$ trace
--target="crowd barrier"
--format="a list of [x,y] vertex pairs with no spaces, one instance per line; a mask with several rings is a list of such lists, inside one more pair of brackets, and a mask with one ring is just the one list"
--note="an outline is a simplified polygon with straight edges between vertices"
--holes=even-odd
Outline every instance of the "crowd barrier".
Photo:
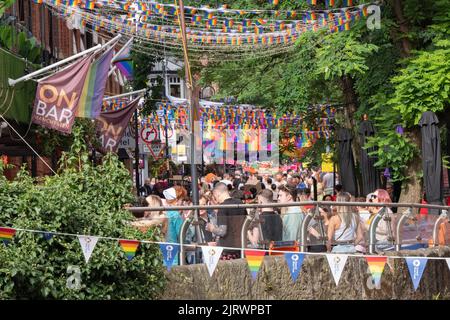
[[[401,213],[394,214],[396,227],[389,231],[388,241],[396,251],[400,251],[405,245],[402,236],[402,229],[407,221],[414,221],[416,224],[422,218],[418,211],[421,209],[427,209],[431,212],[430,217],[437,217],[433,225],[431,240],[427,245],[437,246],[439,244],[438,235],[439,226],[449,217],[448,214],[449,206],[417,204],[411,203],[382,203],[348,202],[312,201],[305,202],[283,203],[271,203],[270,208],[313,206],[314,209],[304,216],[298,236],[299,252],[307,252],[308,248],[307,234],[307,230],[312,220],[316,220],[320,227],[320,231],[319,244],[326,245],[327,237],[324,231],[322,219],[319,210],[320,206],[377,207],[385,208],[377,213],[371,221],[368,230],[369,235],[368,240],[368,254],[375,254],[377,245],[376,234],[377,226],[382,220],[386,220],[388,226],[392,225],[391,217],[388,213],[387,208],[407,208]],[[180,264],[185,264],[186,249],[194,251],[196,246],[185,246],[186,233],[192,223],[196,230],[196,235],[200,234],[198,222],[198,210],[202,210],[228,208],[241,208],[248,209],[267,208],[268,204],[235,204],[233,205],[202,205],[159,207],[131,207],[126,209],[135,214],[147,211],[164,211],[173,210],[177,211],[192,210],[195,212],[191,219],[184,220],[179,234],[180,244]],[[244,256],[244,249],[247,248],[247,231],[254,218],[248,214],[243,223],[241,231],[241,245],[240,249],[242,259]],[[423,239],[417,236],[416,240],[419,244]],[[205,244],[203,240],[198,243],[198,245]]]

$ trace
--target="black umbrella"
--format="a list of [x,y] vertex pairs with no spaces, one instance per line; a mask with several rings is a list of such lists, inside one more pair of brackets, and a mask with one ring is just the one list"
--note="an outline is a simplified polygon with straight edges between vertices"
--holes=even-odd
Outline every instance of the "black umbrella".
[[[440,133],[437,125],[439,121],[436,115],[431,110],[423,113],[418,125],[421,127],[422,141],[423,176],[424,182],[424,188],[428,204],[442,204],[442,200],[443,196],[442,191],[442,163],[440,139]],[[437,210],[431,210],[428,212],[432,212],[438,214]]]
[[339,144],[339,168],[340,180],[343,187],[343,190],[357,197],[357,189],[355,171],[354,160],[351,146],[352,138],[351,132],[345,128],[340,128],[337,134],[337,140]]
[[374,147],[368,149],[364,148],[368,137],[374,136],[375,130],[373,124],[370,120],[366,120],[361,122],[359,132],[361,139],[362,146],[361,151],[361,156],[360,163],[362,178],[362,196],[366,196],[380,187],[380,182],[378,177],[378,173],[374,165],[377,159],[369,155],[369,153],[375,151]]

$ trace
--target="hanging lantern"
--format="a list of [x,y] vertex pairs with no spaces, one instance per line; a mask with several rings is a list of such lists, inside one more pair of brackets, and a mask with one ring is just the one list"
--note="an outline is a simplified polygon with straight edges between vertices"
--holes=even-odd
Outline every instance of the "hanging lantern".
[[403,135],[404,133],[404,127],[403,129],[402,125],[397,125],[396,128],[396,133],[401,134],[399,135]]

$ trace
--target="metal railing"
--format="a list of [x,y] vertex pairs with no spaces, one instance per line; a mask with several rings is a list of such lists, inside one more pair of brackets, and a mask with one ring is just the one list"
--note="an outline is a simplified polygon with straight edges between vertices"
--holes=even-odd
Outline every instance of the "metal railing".
[[[251,208],[278,208],[289,207],[314,206],[314,210],[311,210],[303,219],[297,240],[300,240],[300,252],[307,252],[307,230],[312,218],[319,222],[321,236],[319,240],[326,245],[326,238],[319,209],[320,206],[378,207],[386,209],[379,211],[372,220],[369,227],[369,241],[368,245],[370,254],[375,253],[377,244],[376,233],[378,225],[383,219],[390,227],[391,219],[387,209],[392,207],[403,208],[408,208],[400,216],[396,224],[396,229],[395,239],[392,235],[392,230],[390,230],[391,236],[387,239],[394,245],[396,250],[400,250],[402,245],[401,232],[402,225],[408,220],[417,221],[417,213],[413,213],[414,209],[426,208],[427,209],[437,209],[442,212],[434,224],[432,237],[434,246],[438,246],[438,229],[440,225],[447,217],[450,206],[408,203],[377,203],[355,202],[312,201],[304,202],[282,203],[258,204],[241,204],[219,205],[201,205],[181,206],[159,207],[130,207],[126,209],[133,213],[139,213],[147,211],[166,211],[203,210],[211,209],[240,208],[246,209]],[[191,219],[186,219],[183,223],[179,233],[180,245],[180,264],[184,264],[185,252],[185,239],[188,228],[192,222]],[[244,257],[244,250],[247,246],[246,233],[253,218],[248,214],[241,229],[241,257]]]

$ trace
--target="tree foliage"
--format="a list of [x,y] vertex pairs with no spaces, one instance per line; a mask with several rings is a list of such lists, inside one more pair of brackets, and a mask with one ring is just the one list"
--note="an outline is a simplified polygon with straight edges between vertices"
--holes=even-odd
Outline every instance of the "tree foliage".
[[[46,240],[38,233],[17,231],[13,241],[8,246],[0,245],[0,299],[149,299],[156,298],[164,286],[164,276],[161,255],[157,244],[141,244],[136,256],[131,262],[127,260],[117,241],[100,239],[87,265],[84,259],[77,237],[55,235],[51,240]],[[17,228],[132,239],[160,240],[159,230],[150,230],[144,235],[127,224],[133,216],[122,207],[132,201],[131,184],[128,172],[114,154],[108,154],[103,160],[103,164],[95,167],[89,162],[83,137],[85,133],[78,125],[74,130],[74,143],[71,149],[62,159],[61,164],[65,170],[55,176],[47,177],[38,184],[23,169],[14,182],[8,182],[0,173],[0,225]],[[69,266],[78,266],[81,271],[81,287],[77,290],[68,288],[67,283],[71,274]]]

